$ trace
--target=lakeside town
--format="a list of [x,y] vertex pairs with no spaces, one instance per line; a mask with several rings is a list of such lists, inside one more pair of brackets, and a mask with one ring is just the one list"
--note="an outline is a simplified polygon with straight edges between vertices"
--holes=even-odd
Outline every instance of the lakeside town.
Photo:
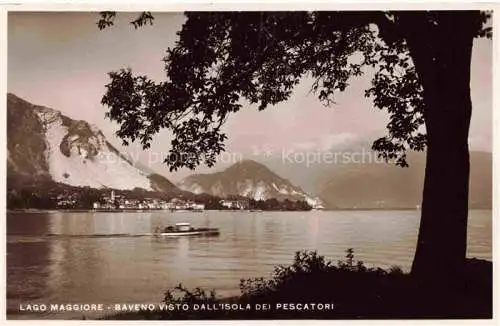
[[[92,210],[103,210],[107,211],[112,210],[167,210],[173,212],[201,212],[207,209],[232,210],[260,211],[265,210],[308,210],[313,209],[307,203],[295,202],[287,200],[281,202],[274,199],[263,201],[258,201],[251,199],[242,198],[220,199],[214,204],[208,206],[204,203],[199,202],[189,199],[179,198],[175,197],[169,200],[147,197],[140,199],[127,198],[126,196],[117,194],[112,190],[110,195],[103,196],[101,201],[93,203]],[[268,204],[273,203],[273,205]]]
[[[182,212],[183,211],[190,211],[197,212],[205,210],[205,203],[198,203],[190,199],[173,198],[168,201],[161,199],[148,197],[141,199],[136,199],[128,198],[123,195],[116,194],[115,191],[111,191],[110,196],[103,196],[102,201],[93,203],[93,210],[111,210],[118,209],[122,210],[126,209],[135,210],[165,210]],[[250,209],[250,205],[249,200],[241,199],[237,199],[233,200],[229,199],[221,199],[219,202],[220,206],[226,209],[239,210],[246,210]],[[61,206],[67,203],[61,202]]]
[[193,211],[203,211],[206,206],[202,203],[197,203],[191,200],[185,200],[177,198],[174,198],[169,201],[161,199],[146,197],[142,199],[128,198],[124,195],[115,194],[115,191],[111,191],[110,195],[103,196],[101,201],[97,201],[93,203],[93,209],[96,210],[129,209],[142,210],[142,209],[159,210],[182,211],[186,210]]
[[174,212],[201,212],[207,210],[269,211],[305,211],[316,209],[304,201],[295,201],[286,199],[281,201],[275,198],[271,198],[264,200],[257,200],[240,196],[219,197],[206,194],[197,195],[183,192],[169,193],[151,192],[138,189],[130,190],[96,189],[88,187],[75,187],[51,182],[45,184],[45,190],[41,191],[41,187],[35,186],[9,190],[7,196],[7,208],[11,210],[41,209],[110,211],[157,210],[166,210]]

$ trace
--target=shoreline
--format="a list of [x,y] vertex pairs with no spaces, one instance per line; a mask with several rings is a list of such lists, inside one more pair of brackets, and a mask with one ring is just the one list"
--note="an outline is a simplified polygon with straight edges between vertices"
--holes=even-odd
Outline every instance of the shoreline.
[[[35,208],[13,209],[6,209],[6,213],[11,213],[15,214],[24,213],[46,213],[65,212],[76,213],[80,212],[105,213],[139,213],[156,212],[160,211],[168,213],[195,213],[197,214],[207,212],[223,212],[246,213],[282,212],[325,212],[348,211],[422,211],[419,209],[408,207],[402,207],[398,208],[341,208],[318,210],[297,211],[291,210],[264,210],[260,211],[242,210],[216,210],[218,209],[211,210],[209,209],[201,211],[172,211],[168,209],[133,209],[135,208],[127,209],[39,209]],[[470,208],[469,211],[486,210],[492,210],[491,206],[490,208]]]

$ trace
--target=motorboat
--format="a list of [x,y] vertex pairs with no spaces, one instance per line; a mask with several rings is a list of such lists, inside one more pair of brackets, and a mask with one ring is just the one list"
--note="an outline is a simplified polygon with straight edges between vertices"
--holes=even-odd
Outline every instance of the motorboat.
[[172,237],[179,236],[215,236],[219,235],[219,228],[195,228],[190,225],[190,223],[182,222],[184,223],[177,223],[173,226],[168,226],[162,229],[161,227],[157,227],[154,234],[157,236],[168,236]]

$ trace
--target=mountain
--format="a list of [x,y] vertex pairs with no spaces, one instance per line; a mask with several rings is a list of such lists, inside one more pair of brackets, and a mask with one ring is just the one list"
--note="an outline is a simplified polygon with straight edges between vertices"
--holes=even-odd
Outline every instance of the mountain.
[[[262,155],[255,153],[252,158],[267,166],[281,176],[313,196],[319,197],[325,204],[326,208],[334,209],[367,208],[413,208],[421,204],[425,166],[425,152],[408,152],[409,168],[402,168],[383,162],[371,148],[372,142],[368,139],[350,137],[340,134],[337,138],[346,141],[339,141],[332,144],[324,144],[321,139],[310,139],[303,142],[306,146],[292,145],[280,150],[275,149],[270,155]],[[482,209],[492,209],[492,153],[470,150],[470,157],[471,166],[470,173],[470,188],[469,203],[471,208]]]
[[97,127],[81,120],[74,120],[53,109],[32,104],[12,94],[8,94],[7,99],[7,172],[10,181],[21,178],[26,182],[26,178],[36,180],[45,179],[72,186],[99,188],[107,188],[129,190],[139,188],[150,191],[175,192],[179,189],[163,176],[143,170],[122,154],[109,142]]
[[[329,149],[330,153],[337,154],[335,162],[326,163],[320,149],[309,149],[306,153],[296,148],[296,153],[290,156],[272,157],[259,156],[260,163],[248,159],[228,167],[225,171],[209,174],[198,174],[187,177],[179,184],[182,189],[198,194],[205,193],[218,196],[240,195],[257,199],[275,198],[279,199],[306,200],[313,206],[322,203],[328,208],[413,208],[421,203],[425,165],[425,153],[409,153],[409,169],[375,161],[375,153],[369,153],[370,143],[345,144]],[[124,156],[109,142],[98,128],[84,121],[74,120],[53,109],[32,104],[12,94],[7,95],[7,179],[8,187],[22,188],[34,183],[45,189],[50,181],[77,187],[86,186],[105,189],[109,188],[127,190],[140,189],[178,194],[180,190],[166,178]],[[470,156],[471,163],[469,204],[471,208],[492,208],[492,153],[471,151]],[[347,160],[361,153],[367,153],[367,159],[360,163]],[[304,161],[304,154],[318,154],[314,162]]]
[[287,180],[280,177],[264,165],[251,160],[244,160],[234,164],[223,171],[209,174],[194,174],[187,177],[181,181],[178,185],[181,189],[198,194],[205,193],[220,197],[234,196],[238,195],[257,200],[264,200],[274,198],[281,200],[303,200],[308,202],[310,206],[317,207],[322,203],[316,198],[311,197],[299,187],[295,186]]
[[255,158],[257,161],[264,164],[281,176],[289,180],[294,184],[299,186],[306,192],[314,196],[318,196],[318,184],[322,183],[325,177],[329,178],[333,167],[340,165],[350,159],[350,154],[355,153],[360,155],[375,157],[371,148],[371,141],[365,140],[354,139],[343,143],[337,143],[326,149],[317,144],[311,148],[306,149],[289,147],[279,151],[273,155],[260,155]]
[[[318,179],[323,181],[317,184],[317,194],[325,203],[328,208],[413,208],[421,204],[425,167],[425,153],[409,153],[409,168],[402,168],[384,163],[339,164],[331,166],[328,172],[323,171]],[[470,178],[469,207],[479,209],[492,208],[492,157],[491,153],[471,151],[470,155],[471,169]]]

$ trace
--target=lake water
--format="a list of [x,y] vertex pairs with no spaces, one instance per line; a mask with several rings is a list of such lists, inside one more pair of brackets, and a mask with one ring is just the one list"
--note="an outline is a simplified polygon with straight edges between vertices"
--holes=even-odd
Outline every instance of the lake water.
[[[354,248],[356,259],[364,261],[366,266],[378,266],[386,268],[396,264],[409,271],[415,250],[420,211],[335,211],[313,212],[230,212],[208,211],[201,213],[172,213],[164,211],[119,213],[85,212],[7,213],[7,307],[9,319],[34,318],[76,318],[90,313],[73,313],[41,314],[30,312],[19,312],[20,305],[39,303],[101,303],[105,304],[128,303],[158,303],[162,301],[165,290],[181,283],[189,288],[199,287],[216,290],[219,296],[239,295],[239,282],[241,278],[269,277],[277,264],[291,264],[295,252],[302,249],[315,250],[334,262],[344,258],[346,248]],[[468,256],[492,260],[492,210],[476,210],[470,212],[468,235]],[[217,237],[160,238],[136,235],[153,232],[156,227],[186,221],[191,222],[193,226],[219,227],[221,234]]]

